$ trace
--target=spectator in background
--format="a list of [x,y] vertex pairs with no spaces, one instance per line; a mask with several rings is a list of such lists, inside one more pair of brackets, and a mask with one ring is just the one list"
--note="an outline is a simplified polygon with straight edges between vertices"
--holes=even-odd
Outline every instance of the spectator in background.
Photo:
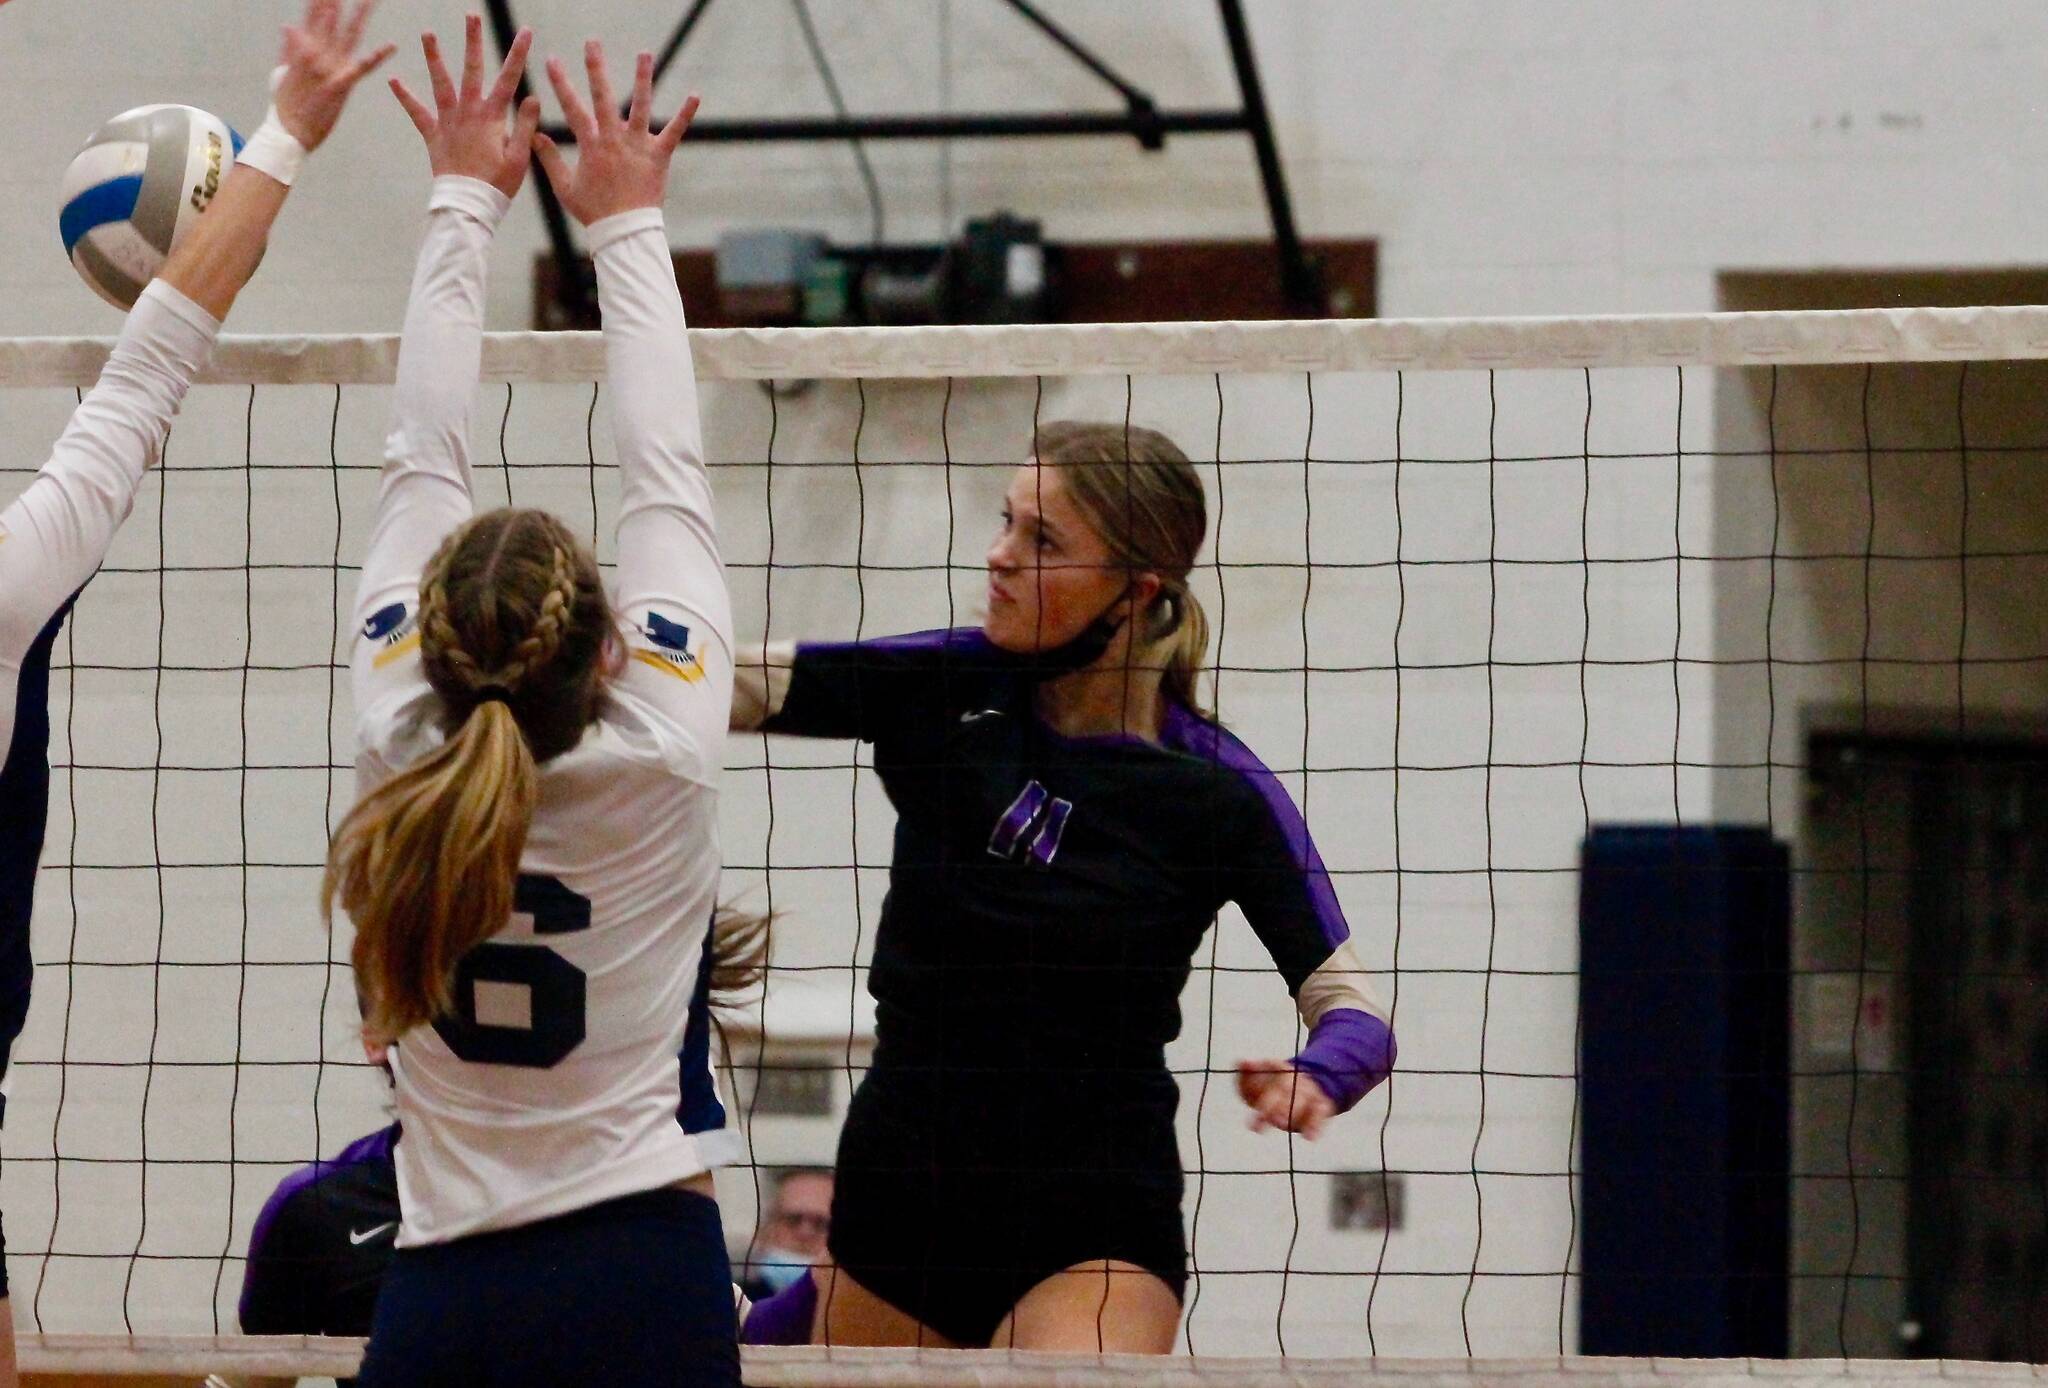
[[763,1300],[791,1285],[812,1266],[825,1260],[834,1182],[833,1171],[823,1167],[787,1167],[776,1174],[770,1204],[739,1267],[746,1274],[741,1286],[750,1300]]

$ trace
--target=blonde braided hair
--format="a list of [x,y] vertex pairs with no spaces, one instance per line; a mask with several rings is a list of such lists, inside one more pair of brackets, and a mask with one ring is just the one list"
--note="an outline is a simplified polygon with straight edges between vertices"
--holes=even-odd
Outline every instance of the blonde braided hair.
[[437,650],[468,692],[480,693],[494,688],[509,693],[517,692],[529,674],[548,664],[558,655],[578,597],[578,577],[570,548],[555,544],[549,551],[549,585],[526,636],[517,643],[504,663],[488,671],[467,651],[450,615],[446,571],[459,530],[446,541],[422,580],[421,623],[423,645]]
[[509,689],[517,688],[530,672],[548,664],[560,650],[564,628],[576,598],[575,577],[567,551],[557,545],[551,552],[553,585],[542,600],[540,612],[528,636],[514,648],[513,658],[494,675],[491,682]]
[[613,623],[594,559],[561,522],[543,511],[506,509],[480,515],[448,537],[423,573],[419,607],[422,667],[443,705],[447,738],[441,747],[359,800],[333,837],[323,887],[323,908],[330,918],[337,899],[357,926],[352,956],[364,1005],[366,1035],[386,1042],[449,1011],[456,965],[465,953],[503,927],[510,914],[518,868],[538,798],[540,763],[573,747],[596,715],[602,693],[602,652]]

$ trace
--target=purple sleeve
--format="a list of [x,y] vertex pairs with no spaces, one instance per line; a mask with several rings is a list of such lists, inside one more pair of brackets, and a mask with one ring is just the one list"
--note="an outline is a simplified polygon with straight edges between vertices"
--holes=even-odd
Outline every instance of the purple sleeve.
[[1301,814],[1280,780],[1247,745],[1218,725],[1175,705],[1169,712],[1165,734],[1169,745],[1213,763],[1251,793],[1238,797],[1241,808],[1232,827],[1222,865],[1224,895],[1238,904],[1294,994],[1351,934],[1331,879]]
[[817,1300],[817,1286],[812,1274],[806,1273],[777,1293],[752,1304],[741,1331],[741,1344],[764,1345],[804,1345],[810,1343],[812,1326]]
[[780,709],[763,723],[763,731],[792,735],[876,741],[935,718],[954,676],[973,676],[987,664],[986,652],[993,650],[977,629],[941,629],[851,643],[798,643],[789,686]]
[[1084,666],[1099,655],[1106,637],[1092,629],[1064,646],[1044,651],[1010,651],[997,646],[977,627],[925,631],[850,643],[797,643],[789,686],[779,709],[761,724],[766,732],[875,741],[929,726],[935,719],[982,707],[1016,681],[1043,680]]
[[1315,1079],[1343,1113],[1354,1107],[1367,1093],[1390,1075],[1398,1053],[1391,1026],[1364,1011],[1345,1008],[1329,1011],[1312,1027],[1307,1045],[1293,1060],[1295,1067]]

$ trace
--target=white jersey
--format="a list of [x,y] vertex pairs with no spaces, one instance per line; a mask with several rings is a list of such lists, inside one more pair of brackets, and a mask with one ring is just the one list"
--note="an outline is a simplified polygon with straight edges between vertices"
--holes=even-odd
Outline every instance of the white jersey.
[[56,637],[72,597],[100,566],[148,468],[159,460],[171,422],[194,376],[210,356],[220,327],[218,320],[160,279],[144,289],[93,390],[86,395],[39,472],[0,514],[0,1073],[26,1020],[32,973],[29,938],[34,889],[47,820],[50,663]]
[[75,412],[44,465],[19,496],[0,513],[0,756],[12,745],[18,692],[32,646],[69,600],[99,568],[148,468],[159,460],[171,422],[197,372],[211,356],[221,323],[163,280],[155,280],[138,299],[97,383]]
[[[737,1154],[711,1074],[705,954],[719,877],[716,792],[733,682],[729,602],[716,543],[683,313],[659,209],[644,209],[592,225],[622,497],[614,600],[628,657],[599,718],[576,748],[544,764],[511,922],[462,962],[455,1016],[405,1033],[391,1052],[403,1136],[396,1153],[404,1248],[522,1224],[698,1175]],[[472,515],[467,419],[479,372],[486,250],[508,200],[475,179],[437,179],[402,340],[391,433],[357,605],[353,673],[361,796],[440,746],[442,709],[421,668],[415,622],[421,572],[445,536]]]

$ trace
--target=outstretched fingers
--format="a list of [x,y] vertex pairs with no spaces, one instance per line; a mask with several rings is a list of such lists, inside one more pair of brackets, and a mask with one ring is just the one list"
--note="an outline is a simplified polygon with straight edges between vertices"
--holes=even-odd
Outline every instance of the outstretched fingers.
[[466,102],[478,101],[482,95],[483,49],[481,15],[471,13],[465,16],[464,32],[465,36],[462,79],[459,98]]
[[562,108],[565,122],[579,143],[594,142],[598,135],[598,125],[589,105],[568,78],[566,67],[559,58],[550,58],[545,65],[551,85]]
[[[559,193],[570,186],[573,177],[559,146],[550,136],[537,130],[531,137],[531,147],[549,182]],[[522,109],[522,125],[526,114]],[[535,104],[537,118],[537,98]]]
[[617,124],[620,119],[620,109],[606,70],[603,46],[599,40],[587,40],[585,47],[585,63],[592,105],[599,114],[598,121],[607,126]]
[[447,112],[457,104],[457,92],[442,55],[438,36],[430,31],[422,34],[422,46],[434,98],[438,111]]
[[369,20],[377,5],[379,0],[361,0],[351,12],[341,29],[341,47],[344,52],[352,52],[361,41]]
[[517,112],[512,149],[532,149],[535,145],[542,114],[541,102],[537,96],[529,95],[521,103]]
[[687,97],[682,106],[662,130],[658,138],[663,152],[673,152],[687,132],[700,105],[700,98],[694,93]]
[[341,81],[344,86],[352,87],[390,58],[397,50],[396,43],[386,43],[355,61],[344,71]]
[[522,81],[528,56],[533,40],[532,30],[522,28],[514,38],[491,90],[490,99],[493,106],[503,106],[511,101]]
[[431,138],[437,124],[436,116],[406,85],[401,78],[394,76],[388,80],[390,89],[423,138]]
[[643,51],[637,55],[631,106],[627,118],[629,127],[636,130],[643,130],[649,128],[652,99],[653,75],[653,54]]

